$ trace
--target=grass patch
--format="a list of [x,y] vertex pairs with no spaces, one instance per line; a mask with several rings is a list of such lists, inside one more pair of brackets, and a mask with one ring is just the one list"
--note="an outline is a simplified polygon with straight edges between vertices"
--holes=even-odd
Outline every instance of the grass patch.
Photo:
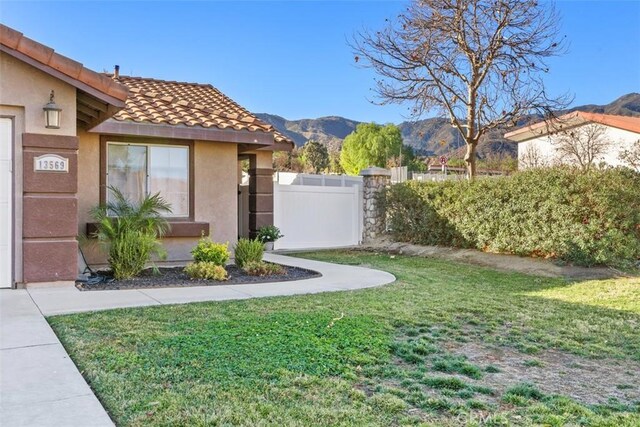
[[474,379],[480,379],[483,375],[482,371],[478,366],[468,363],[464,356],[456,356],[446,355],[436,359],[433,363],[433,369],[436,371],[448,373],[458,373]]
[[441,389],[452,390],[456,391],[466,389],[468,385],[463,381],[455,377],[427,377],[422,380],[422,383],[432,388]]
[[436,353],[439,351],[437,346],[423,339],[417,340],[397,341],[391,344],[391,349],[394,355],[395,355],[405,362],[415,364],[424,362],[426,356]]
[[624,390],[633,389],[634,387],[633,385],[627,384],[619,384],[615,386],[617,387],[616,388],[620,390]]
[[490,373],[497,373],[501,372],[500,368],[496,367],[498,366],[491,365],[487,365],[485,368],[485,372]]
[[535,359],[525,360],[524,365],[527,367],[543,367],[544,365],[544,363],[539,360]]
[[527,383],[523,383],[508,389],[505,393],[505,398],[514,397],[526,399],[532,399],[539,400],[543,398],[544,394],[536,388],[533,384]]
[[[479,404],[497,393],[478,382],[496,370],[488,366],[483,369],[445,351],[447,343],[467,340],[523,349],[557,349],[585,356],[640,360],[640,344],[637,333],[640,311],[632,285],[633,279],[589,282],[587,288],[557,279],[545,279],[436,260],[360,252],[330,251],[302,255],[320,260],[370,266],[394,273],[399,280],[393,285],[360,291],[250,300],[127,309],[53,317],[48,319],[72,358],[119,426],[173,425],[415,425],[427,420],[436,424],[472,422],[480,410],[482,423],[616,425],[637,425],[640,417],[630,406],[612,404],[594,408],[554,397],[539,397],[534,389],[522,385],[502,395],[515,403],[483,406]],[[608,288],[613,293],[617,282],[628,289],[618,304],[615,298],[606,298]],[[603,303],[581,301],[575,292],[603,296]]]
[[625,311],[632,313],[640,313],[640,282],[638,278],[629,278],[625,279],[606,280],[596,281],[585,281],[558,288],[550,288],[529,292],[529,295],[553,300],[595,307],[606,308]]

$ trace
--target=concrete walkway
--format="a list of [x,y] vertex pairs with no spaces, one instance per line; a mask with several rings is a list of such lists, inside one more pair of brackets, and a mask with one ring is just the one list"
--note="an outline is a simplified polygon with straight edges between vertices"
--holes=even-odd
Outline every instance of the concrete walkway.
[[113,423],[79,372],[26,290],[2,289],[0,293],[0,426],[15,427],[23,426],[54,427],[64,426],[83,427],[113,426]]
[[209,301],[215,301],[326,292],[358,289],[379,286],[395,281],[393,274],[366,268],[333,264],[273,254],[265,254],[265,260],[282,264],[304,268],[320,272],[322,277],[306,280],[260,284],[228,285],[173,288],[100,291],[79,291],[73,286],[36,288],[27,290],[44,316],[118,308]]
[[379,286],[395,281],[395,277],[389,273],[360,267],[331,264],[265,253],[266,260],[322,272],[323,277],[307,280],[262,284],[110,291],[79,291],[74,286],[56,287],[43,287],[25,290],[0,290],[0,426],[74,427],[113,426],[113,423],[43,317],[48,315],[128,307],[225,300],[351,290]]

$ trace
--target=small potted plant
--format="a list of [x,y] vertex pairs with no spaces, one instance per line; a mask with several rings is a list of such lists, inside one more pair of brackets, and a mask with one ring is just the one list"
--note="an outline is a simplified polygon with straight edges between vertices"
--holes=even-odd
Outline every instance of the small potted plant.
[[272,225],[264,226],[259,229],[256,238],[264,244],[266,250],[273,250],[273,246],[274,242],[280,238],[285,237],[280,233],[280,229],[278,227]]

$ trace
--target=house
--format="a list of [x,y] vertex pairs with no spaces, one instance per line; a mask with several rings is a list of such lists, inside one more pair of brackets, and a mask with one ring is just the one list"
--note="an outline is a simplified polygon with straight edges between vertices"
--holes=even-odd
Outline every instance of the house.
[[[210,85],[121,76],[116,68],[113,74],[97,73],[8,27],[0,24],[0,228],[0,287],[15,287],[30,283],[74,281],[78,274],[78,236],[92,230],[89,209],[109,199],[108,186],[115,186],[134,199],[144,194],[158,192],[172,204],[171,230],[163,241],[170,262],[180,263],[190,259],[190,250],[203,233],[218,241],[234,243],[238,236],[238,187],[243,161],[248,160],[250,178],[249,232],[273,223],[272,153],[277,150],[291,150],[294,143]],[[88,249],[86,254],[90,264],[106,261],[100,252]]]
[[582,166],[589,164],[598,165],[602,163],[612,166],[627,165],[621,155],[626,150],[630,150],[635,143],[640,140],[640,117],[621,116],[577,111],[559,117],[551,121],[543,121],[506,133],[504,138],[518,143],[518,165],[519,169],[530,167],[550,165],[560,163],[570,163]]

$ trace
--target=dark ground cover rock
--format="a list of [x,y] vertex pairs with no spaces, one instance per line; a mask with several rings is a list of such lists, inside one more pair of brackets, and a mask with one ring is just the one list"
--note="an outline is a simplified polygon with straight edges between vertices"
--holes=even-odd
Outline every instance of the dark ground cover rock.
[[299,280],[321,277],[320,273],[302,268],[282,265],[286,273],[281,275],[257,276],[250,276],[234,265],[227,265],[228,280],[222,281],[199,279],[190,279],[184,272],[182,267],[160,267],[155,272],[150,268],[143,271],[138,277],[124,280],[113,280],[109,271],[101,271],[97,273],[107,279],[99,283],[92,284],[81,281],[76,281],[76,287],[82,291],[99,290],[117,290],[174,287],[212,286],[246,284],[253,284]]

